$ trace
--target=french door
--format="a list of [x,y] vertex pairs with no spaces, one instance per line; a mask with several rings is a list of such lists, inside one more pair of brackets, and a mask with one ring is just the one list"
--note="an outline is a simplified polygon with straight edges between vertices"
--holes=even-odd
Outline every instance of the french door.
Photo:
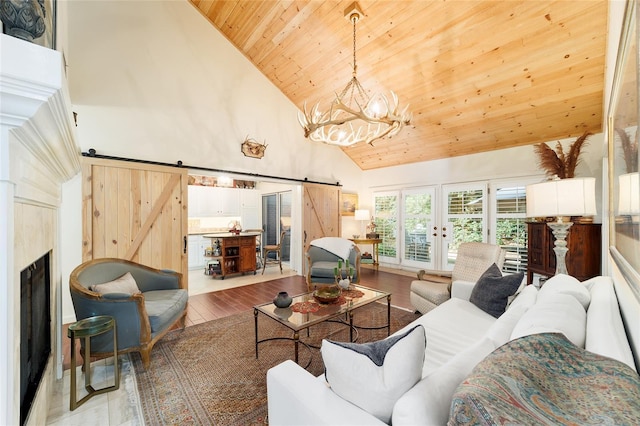
[[376,230],[383,242],[379,246],[379,254],[381,262],[395,264],[424,269],[435,269],[437,262],[437,247],[434,243],[432,228],[436,222],[436,187],[423,187],[401,191],[378,192],[374,194],[374,221],[376,225]]
[[486,213],[487,199],[486,183],[477,184],[444,185],[440,187],[434,186],[415,188],[398,191],[379,192],[374,194],[374,213],[376,229],[383,241],[379,248],[381,262],[400,265],[418,269],[452,270],[460,243],[468,241],[487,241]]
[[435,269],[435,252],[433,243],[435,234],[432,229],[436,223],[436,187],[427,187],[425,188],[413,189],[402,191],[402,212],[401,216],[402,230],[400,248],[401,246],[402,264],[407,266],[425,269]]
[[508,273],[523,271],[527,269],[526,185],[539,181],[539,177],[523,178],[443,185],[374,193],[374,220],[377,226],[376,230],[383,241],[379,248],[381,262],[400,265],[418,269],[452,270],[456,260],[458,247],[464,242],[487,242],[499,245],[507,251],[503,272]]

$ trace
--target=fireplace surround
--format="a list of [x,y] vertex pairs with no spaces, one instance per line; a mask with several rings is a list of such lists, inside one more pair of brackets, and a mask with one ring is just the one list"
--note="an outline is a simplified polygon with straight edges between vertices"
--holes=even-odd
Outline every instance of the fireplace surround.
[[62,184],[80,172],[80,151],[75,141],[75,130],[64,73],[61,53],[0,33],[0,325],[0,348],[9,348],[0,350],[0,424],[20,424],[20,351],[21,335],[20,300],[20,276],[22,271],[46,253],[50,253],[49,265],[50,281],[49,297],[50,303],[49,350],[41,380],[35,391],[31,407],[24,420],[27,425],[45,424],[51,393],[57,374],[61,374],[61,294],[60,259],[59,210],[61,203]]

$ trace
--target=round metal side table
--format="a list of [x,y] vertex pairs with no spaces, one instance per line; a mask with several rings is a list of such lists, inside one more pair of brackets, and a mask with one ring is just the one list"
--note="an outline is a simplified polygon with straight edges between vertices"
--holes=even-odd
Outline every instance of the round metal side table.
[[[72,324],[68,328],[68,336],[71,340],[71,354],[70,410],[73,411],[93,396],[114,390],[119,389],[119,368],[117,350],[117,342],[116,323],[114,318],[110,316],[95,316],[80,320]],[[113,330],[114,370],[114,385],[96,390],[91,384],[90,351],[90,338],[110,331]],[[77,401],[76,378],[77,362],[76,358],[75,341],[76,338],[80,339],[84,337],[84,349],[82,355],[84,361],[85,381],[85,388],[89,394]]]

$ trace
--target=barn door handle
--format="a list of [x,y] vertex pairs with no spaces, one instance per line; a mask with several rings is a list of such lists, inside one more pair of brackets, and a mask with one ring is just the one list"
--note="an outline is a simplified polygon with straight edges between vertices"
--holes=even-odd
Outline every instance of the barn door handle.
[[187,238],[185,235],[183,238],[184,244],[183,253],[186,254],[187,252]]

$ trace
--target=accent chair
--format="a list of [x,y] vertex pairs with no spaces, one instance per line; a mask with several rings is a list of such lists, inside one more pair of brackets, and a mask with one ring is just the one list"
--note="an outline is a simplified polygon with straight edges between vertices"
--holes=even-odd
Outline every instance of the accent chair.
[[451,283],[457,280],[476,283],[481,276],[494,262],[501,270],[504,263],[506,251],[497,245],[479,242],[468,242],[460,244],[454,266],[453,271],[431,270],[422,270],[418,272],[418,280],[412,281],[410,289],[410,300],[415,309],[423,314],[431,310],[451,297]]
[[[111,258],[100,258],[85,262],[74,269],[70,276],[70,291],[77,320],[100,315],[111,316],[116,320],[118,353],[139,352],[145,369],[150,366],[150,353],[155,343],[177,323],[184,330],[187,310],[188,292],[182,274],[174,271],[156,269],[123,259]],[[104,357],[113,355],[113,333],[109,332],[90,338],[91,357]]]

